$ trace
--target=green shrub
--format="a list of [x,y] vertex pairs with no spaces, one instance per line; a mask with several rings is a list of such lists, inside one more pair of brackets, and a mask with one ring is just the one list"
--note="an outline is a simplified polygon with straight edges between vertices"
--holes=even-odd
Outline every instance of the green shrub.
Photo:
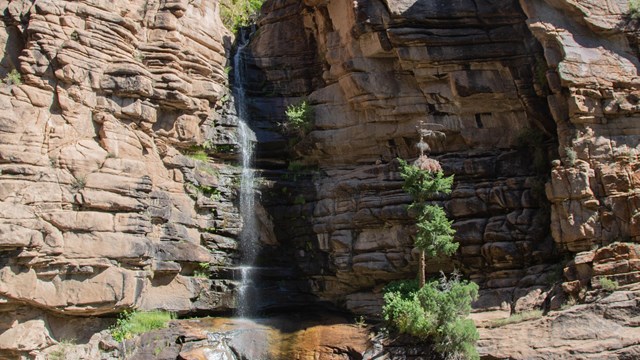
[[567,160],[567,165],[570,166],[574,166],[576,162],[577,158],[577,152],[571,147],[567,146],[564,148]]
[[203,162],[208,160],[208,156],[206,152],[204,150],[200,149],[193,149],[195,150],[190,150],[186,152],[185,153],[186,156],[194,160],[199,161],[203,161]]
[[17,69],[14,69],[7,73],[5,79],[4,77],[4,82],[8,85],[18,85],[22,84],[21,74],[19,73]]
[[255,22],[264,0],[222,0],[220,3],[220,15],[224,25],[228,29],[235,32],[241,27],[247,26]]
[[383,312],[383,316],[389,327],[401,333],[410,335],[422,340],[429,340],[434,344],[434,349],[446,358],[455,358],[478,359],[479,357],[474,345],[478,338],[478,333],[472,320],[467,318],[471,310],[471,302],[477,298],[478,288],[476,284],[465,281],[460,281],[456,276],[449,279],[443,276],[442,280],[428,282],[418,290],[415,282],[407,282],[393,283],[385,288]]
[[304,100],[297,104],[292,104],[287,107],[285,113],[287,120],[283,127],[286,132],[296,134],[300,136],[304,136],[312,129],[313,123],[313,110],[307,101]]
[[360,328],[362,329],[367,327],[368,326],[366,320],[367,319],[363,316],[361,315],[354,319],[354,320],[356,327]]
[[58,345],[55,350],[49,353],[49,360],[64,360],[68,358],[69,352],[76,343],[76,339],[63,339],[58,342]]
[[633,19],[640,19],[640,0],[630,0],[629,3],[629,16]]
[[294,199],[293,204],[296,205],[303,205],[306,203],[306,199],[305,198],[302,194],[298,194]]
[[112,337],[117,341],[121,341],[132,338],[137,335],[156,329],[160,329],[166,327],[169,320],[175,318],[174,314],[164,311],[155,310],[146,312],[138,311],[125,311],[121,313],[115,325],[110,330]]
[[193,276],[199,278],[209,278],[210,274],[210,264],[207,262],[200,262],[199,264],[198,262],[198,267],[194,272]]
[[605,277],[603,277],[599,279],[599,281],[600,285],[603,290],[610,291],[614,291],[618,289],[620,284],[616,281],[609,279]]

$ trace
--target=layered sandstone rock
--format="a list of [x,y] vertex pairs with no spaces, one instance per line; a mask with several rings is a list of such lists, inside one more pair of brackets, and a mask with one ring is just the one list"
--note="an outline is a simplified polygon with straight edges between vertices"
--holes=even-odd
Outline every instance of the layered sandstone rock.
[[[555,308],[566,298],[559,289],[580,300],[593,301],[602,279],[610,278],[625,286],[638,282],[639,197],[637,20],[630,19],[628,1],[500,0],[440,2],[408,0],[266,0],[258,27],[244,53],[247,79],[242,79],[257,140],[262,207],[255,210],[268,230],[258,255],[262,308],[308,304],[317,297],[358,313],[378,315],[382,288],[389,280],[413,277],[417,267],[412,223],[395,158],[413,159],[418,155],[416,126],[422,119],[434,124],[447,135],[430,143],[432,154],[456,180],[451,196],[436,198],[454,219],[460,250],[453,261],[430,259],[429,270],[458,268],[482,287],[476,308],[518,311],[543,305]],[[0,352],[13,355],[33,353],[74,334],[67,324],[89,324],[93,334],[109,322],[68,317],[111,314],[126,308],[162,308],[182,313],[232,309],[237,239],[243,225],[234,203],[239,170],[232,166],[237,152],[225,67],[232,39],[219,22],[217,1],[1,1],[5,16],[0,34],[4,47],[0,75],[8,80],[0,89]],[[612,331],[636,325],[618,321],[620,311],[593,304],[585,314],[607,308],[600,320],[546,318],[533,327],[538,334],[566,329],[603,323]],[[288,139],[280,130],[286,106],[307,97],[314,110],[314,129],[302,139]],[[481,345],[489,357],[549,357],[577,342],[546,343],[539,352],[534,344],[521,351],[509,344],[495,350],[502,330],[491,330]],[[607,353],[632,357],[637,337],[633,330]],[[617,310],[635,307],[635,294],[624,293],[628,300],[612,300]],[[194,276],[207,263],[215,266],[213,280]],[[21,84],[9,78],[13,68],[21,73]],[[526,325],[506,328],[525,335]],[[602,355],[589,347],[584,356]],[[607,316],[611,309],[617,317],[613,324]],[[201,160],[206,151],[216,159]]]
[[[296,224],[280,233],[280,238],[288,239],[302,269],[315,278],[315,292],[354,311],[376,314],[381,286],[392,279],[410,277],[415,268],[415,253],[411,246],[411,215],[404,209],[410,199],[402,192],[394,157],[411,158],[417,156],[415,126],[422,120],[438,124],[447,136],[429,145],[447,173],[457,175],[452,197],[439,199],[454,219],[461,248],[455,263],[482,287],[478,308],[509,307],[516,312],[556,298],[549,285],[561,279],[568,282],[563,288],[576,290],[576,272],[580,272],[579,290],[599,285],[574,267],[590,255],[584,252],[613,242],[635,240],[638,135],[635,124],[636,42],[627,2],[594,3],[489,1],[479,6],[463,2],[445,4],[416,1],[387,2],[269,1],[250,46],[255,82],[250,82],[255,125],[262,130],[263,157],[269,159],[280,140],[274,123],[286,121],[282,116],[285,106],[307,96],[315,112],[315,129],[291,148],[297,173],[304,163],[304,190],[270,202],[277,224]],[[635,267],[628,265],[600,274],[633,283]],[[291,182],[275,179],[273,186],[276,194],[291,187]],[[561,274],[563,252],[578,256]],[[433,270],[451,267],[436,260],[430,265]],[[536,128],[547,136],[535,138],[529,128]],[[552,204],[549,217],[545,196]],[[288,41],[277,41],[285,33]]]
[[[548,100],[554,120],[558,125],[558,135],[561,160],[554,163],[550,181],[547,185],[547,196],[552,203],[551,226],[552,235],[558,247],[577,254],[565,271],[570,282],[565,287],[577,292],[591,285],[598,288],[600,276],[606,276],[625,284],[637,282],[637,267],[631,265],[636,257],[635,244],[624,244],[640,240],[638,196],[640,163],[638,159],[640,128],[638,124],[637,90],[640,79],[638,75],[637,22],[629,16],[629,1],[609,1],[605,3],[594,1],[534,1],[523,3],[529,26],[544,48],[545,59],[549,66],[546,76],[551,91]],[[616,266],[623,259],[630,262]],[[598,276],[591,282],[592,276]]]
[[[375,315],[380,309],[381,289],[389,280],[412,277],[416,269],[416,254],[412,247],[412,220],[405,207],[411,200],[402,190],[395,157],[410,159],[418,156],[416,127],[421,120],[437,124],[447,137],[429,144],[446,173],[457,176],[451,198],[440,198],[453,219],[461,247],[455,263],[483,288],[480,307],[517,306],[518,299],[529,293],[539,293],[560,270],[553,266],[554,256],[545,213],[540,208],[545,174],[534,168],[528,150],[518,150],[518,136],[530,128],[547,134],[551,145],[556,131],[546,106],[544,85],[536,75],[544,64],[541,48],[528,30],[524,13],[515,1],[489,1],[477,6],[471,2],[435,3],[419,1],[323,1],[272,1],[265,4],[264,15],[250,45],[255,82],[248,82],[255,112],[254,125],[264,130],[262,156],[268,159],[279,140],[274,123],[283,121],[284,107],[306,95],[315,110],[315,129],[290,150],[298,159],[288,165],[306,165],[300,177],[308,183],[299,192],[267,201],[282,228],[279,236],[287,241],[303,271],[314,278],[314,289],[322,298],[339,303],[353,311]],[[451,269],[453,265],[441,259],[431,259],[430,270]],[[289,182],[274,178],[273,193],[292,188]],[[554,147],[542,142],[538,145],[543,154]]]
[[[16,69],[21,75],[21,80],[0,85],[0,257],[0,310],[1,316],[0,353],[29,352],[60,340],[56,333],[61,321],[51,322],[52,317],[100,315],[128,308],[160,308],[180,312],[219,308],[228,309],[230,297],[224,283],[216,284],[219,292],[211,291],[211,280],[192,277],[199,264],[230,264],[235,246],[228,245],[225,237],[236,233],[241,223],[232,205],[234,169],[184,156],[195,147],[233,141],[233,127],[221,120],[227,81],[224,69],[230,35],[220,23],[215,1],[4,1],[0,5],[5,16],[0,33],[2,40],[2,77]],[[221,228],[224,222],[225,232],[210,235],[207,229]]]
[[495,328],[481,328],[478,348],[481,356],[488,358],[529,359],[571,358],[580,359],[631,359],[640,356],[638,317],[638,289],[634,291],[622,291],[616,292],[593,303],[575,306],[567,310],[551,313],[539,319]]

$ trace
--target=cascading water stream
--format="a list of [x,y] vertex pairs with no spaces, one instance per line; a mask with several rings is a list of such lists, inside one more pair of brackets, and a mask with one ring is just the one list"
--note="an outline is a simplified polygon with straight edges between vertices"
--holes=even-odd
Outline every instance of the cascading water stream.
[[243,51],[248,43],[250,33],[249,29],[240,29],[237,40],[239,45],[233,58],[234,84],[233,89],[237,115],[239,120],[238,129],[238,138],[242,159],[242,169],[240,187],[239,209],[243,222],[243,226],[240,236],[241,264],[240,270],[241,282],[236,295],[237,309],[237,316],[246,317],[254,312],[254,301],[255,297],[252,290],[254,286],[253,281],[253,265],[257,255],[257,242],[259,238],[255,210],[254,172],[252,168],[253,160],[253,148],[255,141],[255,135],[247,124],[249,122],[244,85],[245,65],[243,59]]

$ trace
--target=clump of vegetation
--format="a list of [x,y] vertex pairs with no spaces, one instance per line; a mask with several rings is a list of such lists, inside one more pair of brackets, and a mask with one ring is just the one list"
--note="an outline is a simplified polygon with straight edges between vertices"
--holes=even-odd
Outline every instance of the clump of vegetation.
[[86,178],[84,177],[77,177],[79,178],[75,178],[71,185],[72,190],[77,191],[84,189],[86,185]]
[[283,174],[282,178],[291,180],[296,181],[301,177],[308,176],[312,176],[314,177],[320,175],[319,169],[313,165],[309,165],[297,160],[293,160],[288,163],[287,169],[287,173]]
[[208,156],[206,151],[201,147],[197,146],[193,146],[186,150],[184,151],[184,155],[194,160],[199,161],[205,162],[208,160]]
[[19,73],[17,69],[14,69],[7,73],[4,79],[5,84],[10,85],[18,85],[22,84],[22,80],[20,72]]
[[208,262],[200,262],[199,264],[198,262],[198,267],[194,272],[193,276],[199,278],[209,278],[210,272],[210,267]]
[[239,28],[247,26],[255,22],[264,1],[265,0],[224,0],[220,2],[220,16],[226,28],[236,32]]
[[64,360],[68,358],[68,353],[71,349],[76,343],[75,339],[66,339],[59,341],[56,350],[49,353],[49,360]]
[[419,263],[420,268],[418,274],[420,286],[425,284],[424,275],[425,257],[450,256],[454,254],[458,247],[458,243],[452,242],[455,231],[451,226],[453,221],[449,221],[442,206],[430,204],[429,201],[440,194],[450,194],[453,182],[453,176],[445,177],[442,171],[433,173],[410,164],[399,158],[401,175],[404,180],[403,189],[412,196],[413,202],[408,208],[416,211],[417,215],[415,245],[421,251],[421,257]]
[[456,275],[448,279],[443,275],[441,279],[428,282],[419,289],[416,281],[404,281],[389,284],[385,289],[384,299],[383,316],[390,326],[400,332],[411,335],[422,340],[429,340],[434,344],[434,349],[446,358],[457,359],[480,359],[474,345],[479,336],[473,320],[467,318],[471,310],[471,302],[477,298],[478,286],[474,283],[461,281]]
[[146,312],[140,311],[125,311],[121,313],[115,325],[110,330],[112,337],[117,341],[121,341],[133,338],[135,336],[152,330],[164,328],[167,326],[168,321],[175,318],[174,314],[164,311],[155,310]]
[[629,3],[629,16],[633,19],[640,19],[640,0],[630,0]]
[[361,328],[365,328],[368,326],[366,320],[364,316],[361,315],[357,317],[354,319],[356,327]]
[[185,182],[184,187],[188,194],[195,200],[201,195],[208,198],[212,200],[217,200],[222,195],[219,189],[214,187],[202,184],[196,184],[189,182]]
[[599,279],[599,281],[600,285],[603,290],[608,291],[615,291],[619,288],[619,284],[617,281],[604,277],[603,277]]
[[575,296],[571,295],[569,295],[565,302],[561,305],[560,310],[562,311],[570,308],[578,304],[578,300]]
[[235,145],[231,144],[215,144],[210,140],[204,141],[203,148],[206,150],[211,153],[232,153],[236,151],[236,149]]
[[421,251],[419,266],[418,280],[391,283],[385,288],[383,312],[383,316],[391,329],[424,340],[432,341],[435,350],[447,359],[480,359],[474,345],[479,336],[473,320],[467,319],[471,309],[471,302],[477,298],[478,286],[471,282],[461,280],[457,274],[448,279],[443,273],[441,279],[425,282],[425,257],[450,256],[457,250],[458,244],[453,241],[454,230],[452,224],[441,206],[430,203],[433,199],[442,194],[450,194],[453,182],[453,176],[446,177],[441,171],[434,172],[421,169],[400,159],[401,175],[405,182],[402,188],[414,198],[409,208],[417,212],[417,232],[414,245]]
[[197,190],[204,195],[212,199],[217,199],[221,194],[220,190],[217,188],[210,186],[201,184],[198,186],[196,186]]
[[133,54],[133,58],[137,61],[139,62],[143,62],[145,58],[145,56],[141,51],[137,50],[135,50]]
[[306,199],[305,198],[302,194],[298,194],[294,199],[294,205],[304,205],[306,203]]
[[577,158],[577,153],[572,147],[566,146],[564,149],[566,156],[568,165],[571,166],[575,166],[575,165]]
[[287,120],[282,126],[285,132],[297,135],[303,137],[313,128],[313,110],[307,101],[304,100],[299,103],[289,105],[286,110],[285,113]]
[[532,310],[530,311],[526,311],[514,314],[507,318],[501,319],[497,319],[491,322],[490,327],[499,327],[511,324],[537,319],[543,316],[543,310]]

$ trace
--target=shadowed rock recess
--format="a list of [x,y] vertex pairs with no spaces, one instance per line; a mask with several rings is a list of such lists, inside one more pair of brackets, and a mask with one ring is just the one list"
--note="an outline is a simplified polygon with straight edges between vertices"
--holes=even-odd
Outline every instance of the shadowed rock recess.
[[[187,316],[233,312],[240,273],[242,219],[238,211],[241,167],[232,83],[243,86],[250,127],[256,135],[256,222],[260,232],[253,278],[260,313],[318,304],[379,318],[383,286],[392,280],[414,277],[419,253],[413,248],[414,218],[406,209],[411,200],[403,190],[396,157],[412,160],[419,155],[417,126],[421,120],[435,124],[447,135],[430,144],[431,154],[455,180],[452,195],[435,199],[454,221],[459,249],[453,260],[431,259],[427,265],[430,272],[456,269],[481,287],[475,315],[495,310],[514,313],[541,307],[552,314],[534,321],[481,330],[480,353],[487,358],[632,358],[640,355],[637,313],[640,276],[640,132],[639,23],[627,0],[267,0],[241,56],[245,79],[229,79],[231,59],[237,47],[233,34],[222,25],[218,0],[2,0],[0,87],[0,359],[41,357],[66,338],[84,346],[76,358],[110,358],[97,352],[116,349],[103,332],[122,309],[163,309]],[[306,100],[313,112],[313,125],[307,133],[287,131],[286,107]],[[331,344],[322,343],[324,359],[358,358],[362,345],[330,354]],[[623,289],[603,299],[602,280],[615,280]],[[419,350],[391,346],[389,356],[406,356]],[[585,303],[563,312],[553,312],[567,302]]]

